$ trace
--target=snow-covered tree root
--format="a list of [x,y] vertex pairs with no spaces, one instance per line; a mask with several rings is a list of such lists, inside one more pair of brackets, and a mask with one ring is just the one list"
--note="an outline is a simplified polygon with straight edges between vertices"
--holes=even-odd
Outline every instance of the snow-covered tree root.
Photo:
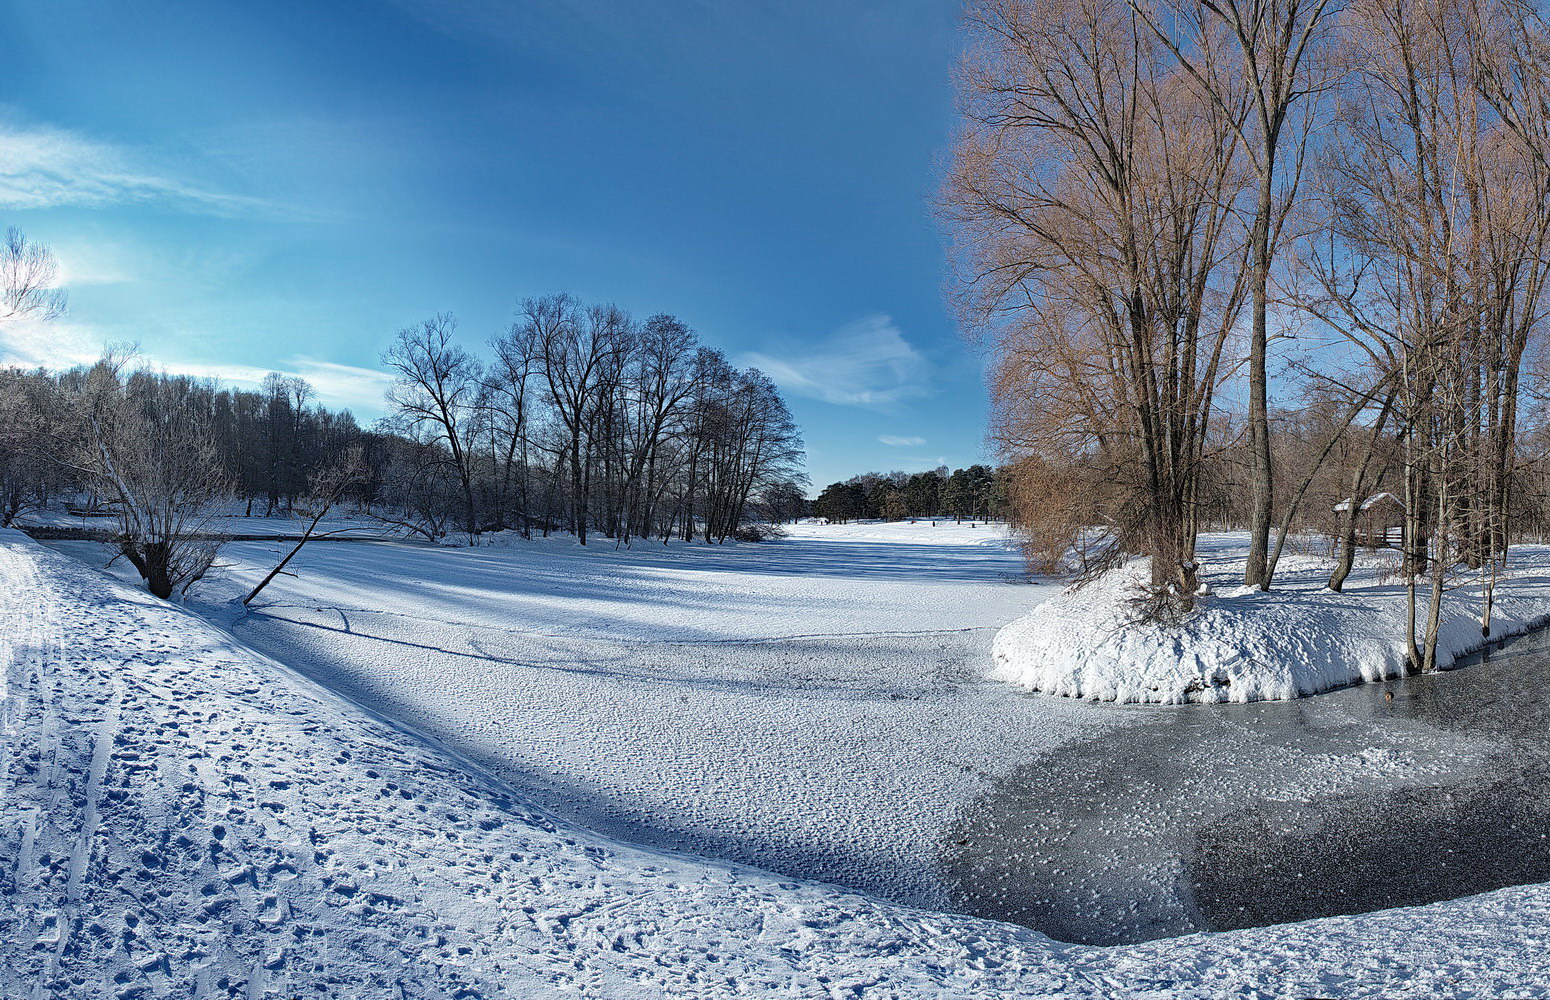
[[[1290,699],[1352,684],[1401,676],[1406,663],[1406,589],[1393,570],[1397,553],[1363,554],[1343,592],[1334,594],[1325,585],[1332,561],[1314,556],[1288,556],[1270,593],[1237,585],[1243,571],[1237,536],[1204,536],[1205,546],[1215,551],[1205,578],[1216,590],[1185,623],[1176,627],[1135,622],[1132,601],[1142,571],[1135,565],[1115,570],[1087,586],[1061,593],[1001,630],[993,647],[992,677],[1035,691],[1090,700],[1161,703],[1232,702]],[[1477,575],[1461,571],[1444,598],[1438,649],[1439,666],[1444,667],[1487,644],[1550,623],[1550,546],[1519,546],[1512,551],[1510,570],[1497,583],[1489,638],[1480,634],[1481,586]]]

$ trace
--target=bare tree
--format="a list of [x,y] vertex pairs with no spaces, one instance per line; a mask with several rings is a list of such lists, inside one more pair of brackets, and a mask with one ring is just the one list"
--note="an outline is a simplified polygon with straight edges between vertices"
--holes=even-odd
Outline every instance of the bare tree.
[[[1252,468],[1252,515],[1245,584],[1268,589],[1272,573],[1266,562],[1274,499],[1268,400],[1268,310],[1272,264],[1282,242],[1280,236],[1301,175],[1305,145],[1314,120],[1312,114],[1293,117],[1294,105],[1326,84],[1325,74],[1309,71],[1309,55],[1322,39],[1330,11],[1339,7],[1330,0],[1167,0],[1160,9],[1143,0],[1129,0],[1129,5],[1234,124],[1255,174],[1250,230],[1249,283],[1252,300],[1248,380],[1248,422]],[[1248,116],[1239,115],[1237,106],[1246,92],[1253,108]]]
[[1233,363],[1225,348],[1247,292],[1246,240],[1232,206],[1247,180],[1239,138],[1252,101],[1246,93],[1229,99],[1204,96],[1160,41],[1122,2],[1091,0],[1055,5],[1006,0],[971,3],[967,18],[974,41],[961,72],[962,132],[943,200],[955,232],[965,318],[998,348],[1014,348],[1027,337],[1052,347],[1049,367],[1025,367],[1032,382],[997,382],[996,403],[1027,412],[1046,442],[1101,452],[1115,474],[1131,482],[1131,502],[1115,509],[1125,519],[1112,525],[1114,553],[1139,552],[1151,557],[1152,590],[1173,607],[1188,611],[1198,588],[1196,503],[1205,445],[1218,388]]
[[517,494],[515,502],[520,513],[522,534],[527,537],[531,531],[529,489],[531,470],[531,434],[535,395],[532,391],[542,357],[541,347],[532,326],[514,322],[505,335],[491,342],[497,359],[487,372],[482,397],[492,437],[491,452],[496,465],[497,489],[497,507],[504,513],[513,491]]
[[27,320],[48,321],[63,315],[66,305],[66,292],[57,287],[58,263],[51,249],[44,245],[29,241],[20,231],[13,227],[8,229],[0,246],[0,322]]
[[642,328],[640,346],[632,377],[635,400],[632,436],[622,495],[629,509],[624,520],[625,541],[630,534],[649,535],[665,483],[658,473],[669,438],[685,404],[695,390],[694,333],[673,316],[659,315],[651,317]]
[[1407,650],[1412,669],[1435,667],[1442,605],[1455,566],[1480,571],[1485,582],[1480,629],[1489,634],[1494,577],[1507,552],[1509,458],[1515,452],[1519,374],[1528,338],[1542,325],[1550,232],[1550,177],[1544,109],[1550,101],[1543,26],[1514,2],[1487,2],[1462,6],[1437,0],[1357,0],[1347,10],[1350,81],[1343,89],[1339,128],[1325,152],[1323,167],[1327,228],[1306,253],[1320,293],[1308,307],[1355,346],[1370,368],[1392,378],[1405,503],[1404,566],[1409,596]]
[[428,430],[432,441],[445,445],[463,497],[463,527],[471,544],[476,540],[480,530],[475,503],[474,473],[465,424],[479,386],[480,366],[467,352],[452,341],[456,323],[451,314],[441,314],[400,331],[392,346],[383,354],[383,362],[397,372],[397,379],[387,398],[415,429]]
[[586,545],[594,452],[591,438],[602,410],[600,405],[627,355],[633,328],[627,315],[613,306],[592,307],[583,312],[574,298],[563,294],[528,300],[523,304],[521,322],[540,351],[549,402],[564,431],[564,457],[568,461],[570,477],[570,524],[580,543]]
[[208,412],[200,408],[202,393],[192,380],[138,371],[123,377],[124,358],[107,357],[90,369],[75,405],[81,423],[73,465],[113,499],[118,507],[119,530],[114,541],[121,555],[137,568],[151,593],[162,598],[185,592],[212,567],[222,539],[214,524],[222,502],[230,497],[230,481],[213,445]]
[[243,605],[249,605],[275,577],[285,572],[285,568],[307,543],[315,538],[326,537],[333,532],[317,533],[318,526],[345,495],[347,491],[365,481],[369,473],[360,451],[357,447],[337,461],[323,466],[315,473],[309,485],[308,496],[302,508],[302,514],[306,521],[302,535],[288,552],[242,600]]

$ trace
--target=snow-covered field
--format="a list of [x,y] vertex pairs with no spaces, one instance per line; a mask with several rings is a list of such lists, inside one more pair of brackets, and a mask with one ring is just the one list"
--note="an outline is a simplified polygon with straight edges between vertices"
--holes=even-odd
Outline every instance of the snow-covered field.
[[[0,533],[0,623],[5,671],[0,809],[0,996],[499,997],[1509,996],[1545,994],[1550,887],[1521,887],[1429,907],[1104,949],[1064,945],[1012,925],[932,913],[731,863],[629,845],[540,806],[577,794],[567,813],[648,832],[720,830],[728,857],[759,841],[775,862],[784,846],[763,825],[786,816],[834,862],[856,854],[859,868],[917,859],[919,842],[999,755],[1043,755],[1077,734],[1125,724],[1122,709],[1020,695],[975,673],[993,632],[1034,598],[1030,588],[1002,583],[1016,559],[968,538],[909,538],[907,525],[893,538],[864,527],[759,546],[617,553],[555,544],[467,551],[382,543],[317,547],[256,615],[230,621],[238,636],[296,656],[283,664],[250,650],[216,627],[11,532]],[[262,559],[262,542],[231,568],[233,592]],[[879,831],[893,821],[907,849],[894,850]],[[936,805],[926,821],[904,813]]]
[[[1285,554],[1270,594],[1241,585],[1247,542],[1241,533],[1202,536],[1199,549],[1204,579],[1212,591],[1198,612],[1180,628],[1126,625],[1134,613],[1127,607],[1145,568],[1138,561],[1085,587],[1048,600],[1002,630],[995,640],[993,676],[1028,689],[1083,699],[1153,703],[1242,702],[1293,698],[1363,681],[1400,676],[1406,659],[1405,626],[1408,602],[1395,551],[1362,552],[1341,593],[1326,588],[1333,560],[1317,555]],[[1481,637],[1482,577],[1469,571],[1452,580],[1444,600],[1437,656],[1441,667],[1495,639],[1521,633],[1550,619],[1550,545],[1521,545],[1512,549],[1509,571],[1496,581],[1490,638]],[[1424,622],[1427,599],[1423,593],[1419,614]]]
[[1035,700],[982,677],[995,630],[1056,588],[1025,583],[1021,560],[1000,527],[920,524],[796,526],[783,541],[723,546],[646,544],[624,551],[601,539],[582,549],[569,536],[472,550],[405,544],[319,546],[304,551],[298,578],[280,578],[244,616],[222,601],[240,593],[281,548],[256,542],[230,545],[228,579],[203,590],[201,609],[242,641],[482,762],[579,824],[635,841],[764,866],[784,873],[839,882],[916,905],[946,906],[935,871],[944,833],[983,784],[1081,734],[1124,721],[1092,706]]

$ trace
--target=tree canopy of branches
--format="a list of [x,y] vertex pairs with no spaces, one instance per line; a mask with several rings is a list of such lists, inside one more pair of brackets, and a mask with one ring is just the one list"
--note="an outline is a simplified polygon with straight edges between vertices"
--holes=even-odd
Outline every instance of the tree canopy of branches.
[[109,497],[116,506],[119,529],[114,539],[120,554],[137,569],[150,592],[163,599],[185,591],[211,568],[220,543],[210,524],[230,494],[229,482],[215,449],[206,395],[195,381],[139,372],[124,374],[122,361],[109,358],[98,363],[77,380],[69,403],[79,418],[74,430],[73,465],[97,491]]
[[491,342],[492,362],[483,367],[451,340],[451,319],[444,316],[401,334],[389,359],[402,377],[392,399],[400,412],[399,433],[426,426],[385,483],[400,494],[401,508],[436,507],[440,469],[453,469],[463,502],[458,525],[472,536],[486,529],[569,530],[584,545],[595,531],[624,545],[634,538],[726,540],[751,518],[765,517],[802,490],[802,441],[779,391],[762,372],[736,369],[674,316],[656,315],[640,323],[615,306],[586,306],[572,296],[559,294],[525,300],[510,328]]
[[[1030,454],[1079,455],[1103,465],[1128,502],[1115,504],[1114,553],[1140,551],[1151,557],[1152,583],[1187,609],[1198,586],[1195,557],[1196,503],[1208,429],[1220,384],[1230,369],[1228,343],[1249,289],[1247,259],[1252,242],[1233,208],[1252,175],[1239,139],[1252,103],[1242,90],[1213,98],[1204,94],[1160,40],[1124,3],[1094,0],[1055,4],[986,0],[971,6],[968,18],[974,45],[961,73],[963,128],[943,200],[957,237],[956,260],[966,277],[962,302],[968,323],[1001,338],[993,391],[1001,406],[1001,438]],[[1208,48],[1199,54],[1209,64],[1219,53]]]
[[[1506,558],[1523,360],[1530,338],[1542,328],[1550,233],[1550,62],[1550,36],[1530,8],[1511,3],[1458,4],[1364,0],[1349,6],[1344,44],[1349,73],[1339,96],[1336,137],[1322,153],[1320,239],[1306,251],[1313,288],[1305,298],[1306,306],[1346,339],[1374,379],[1387,376],[1400,444],[1406,517],[1405,558],[1411,597],[1410,661],[1427,670],[1435,663],[1438,621],[1449,569],[1458,562],[1493,572]],[[1415,591],[1420,574],[1429,577],[1429,612],[1417,640]],[[1487,587],[1481,629],[1489,631],[1491,588]]]
[[[1436,0],[973,0],[966,16],[971,42],[958,83],[963,123],[941,204],[952,232],[964,326],[991,346],[995,437],[1009,458],[1011,509],[1036,550],[1050,556],[1101,541],[1099,567],[1127,554],[1150,556],[1153,584],[1187,612],[1194,585],[1194,538],[1205,522],[1249,528],[1248,583],[1269,589],[1283,545],[1298,527],[1321,526],[1341,550],[1330,585],[1339,590],[1350,570],[1362,497],[1389,490],[1403,508],[1403,572],[1410,588],[1410,662],[1421,670],[1435,664],[1438,620],[1450,576],[1475,571],[1486,577],[1480,627],[1490,630],[1491,587],[1520,523],[1513,496],[1541,462],[1521,448],[1519,427],[1535,396],[1525,367],[1543,330],[1550,230],[1550,32],[1534,4],[1508,0],[1459,4]],[[1271,405],[1269,345],[1283,341],[1284,391],[1303,394],[1303,409]]]
[[59,264],[50,248],[28,240],[16,227],[8,228],[0,245],[0,323],[25,320],[44,322],[57,318],[65,312],[66,292],[57,286]]

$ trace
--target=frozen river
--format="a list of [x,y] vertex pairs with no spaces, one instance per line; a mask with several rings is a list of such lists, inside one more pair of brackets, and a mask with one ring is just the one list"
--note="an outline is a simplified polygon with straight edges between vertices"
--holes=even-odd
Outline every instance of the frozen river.
[[[1104,707],[1029,696],[983,676],[996,630],[1057,588],[1027,581],[1020,556],[999,526],[919,523],[799,526],[781,541],[725,546],[640,544],[623,550],[600,538],[583,549],[568,537],[467,549],[387,542],[310,545],[293,565],[299,576],[277,578],[249,613],[230,603],[278,557],[281,546],[248,540],[225,547],[226,576],[202,588],[198,608],[240,640],[353,700],[483,764],[570,821],[631,842],[748,863],[785,875],[839,884],[936,910],[949,905],[940,869],[944,840],[967,805],[995,780],[1073,740],[1127,721]],[[106,556],[86,543],[56,543],[100,565]]]
[[946,869],[956,909],[1033,926],[1063,940],[1107,944],[1427,903],[1550,878],[1550,634],[1541,631],[1447,672],[1349,688],[1297,701],[1234,705],[1115,709],[1144,721],[1064,748],[1059,756],[1018,769],[967,809]]

